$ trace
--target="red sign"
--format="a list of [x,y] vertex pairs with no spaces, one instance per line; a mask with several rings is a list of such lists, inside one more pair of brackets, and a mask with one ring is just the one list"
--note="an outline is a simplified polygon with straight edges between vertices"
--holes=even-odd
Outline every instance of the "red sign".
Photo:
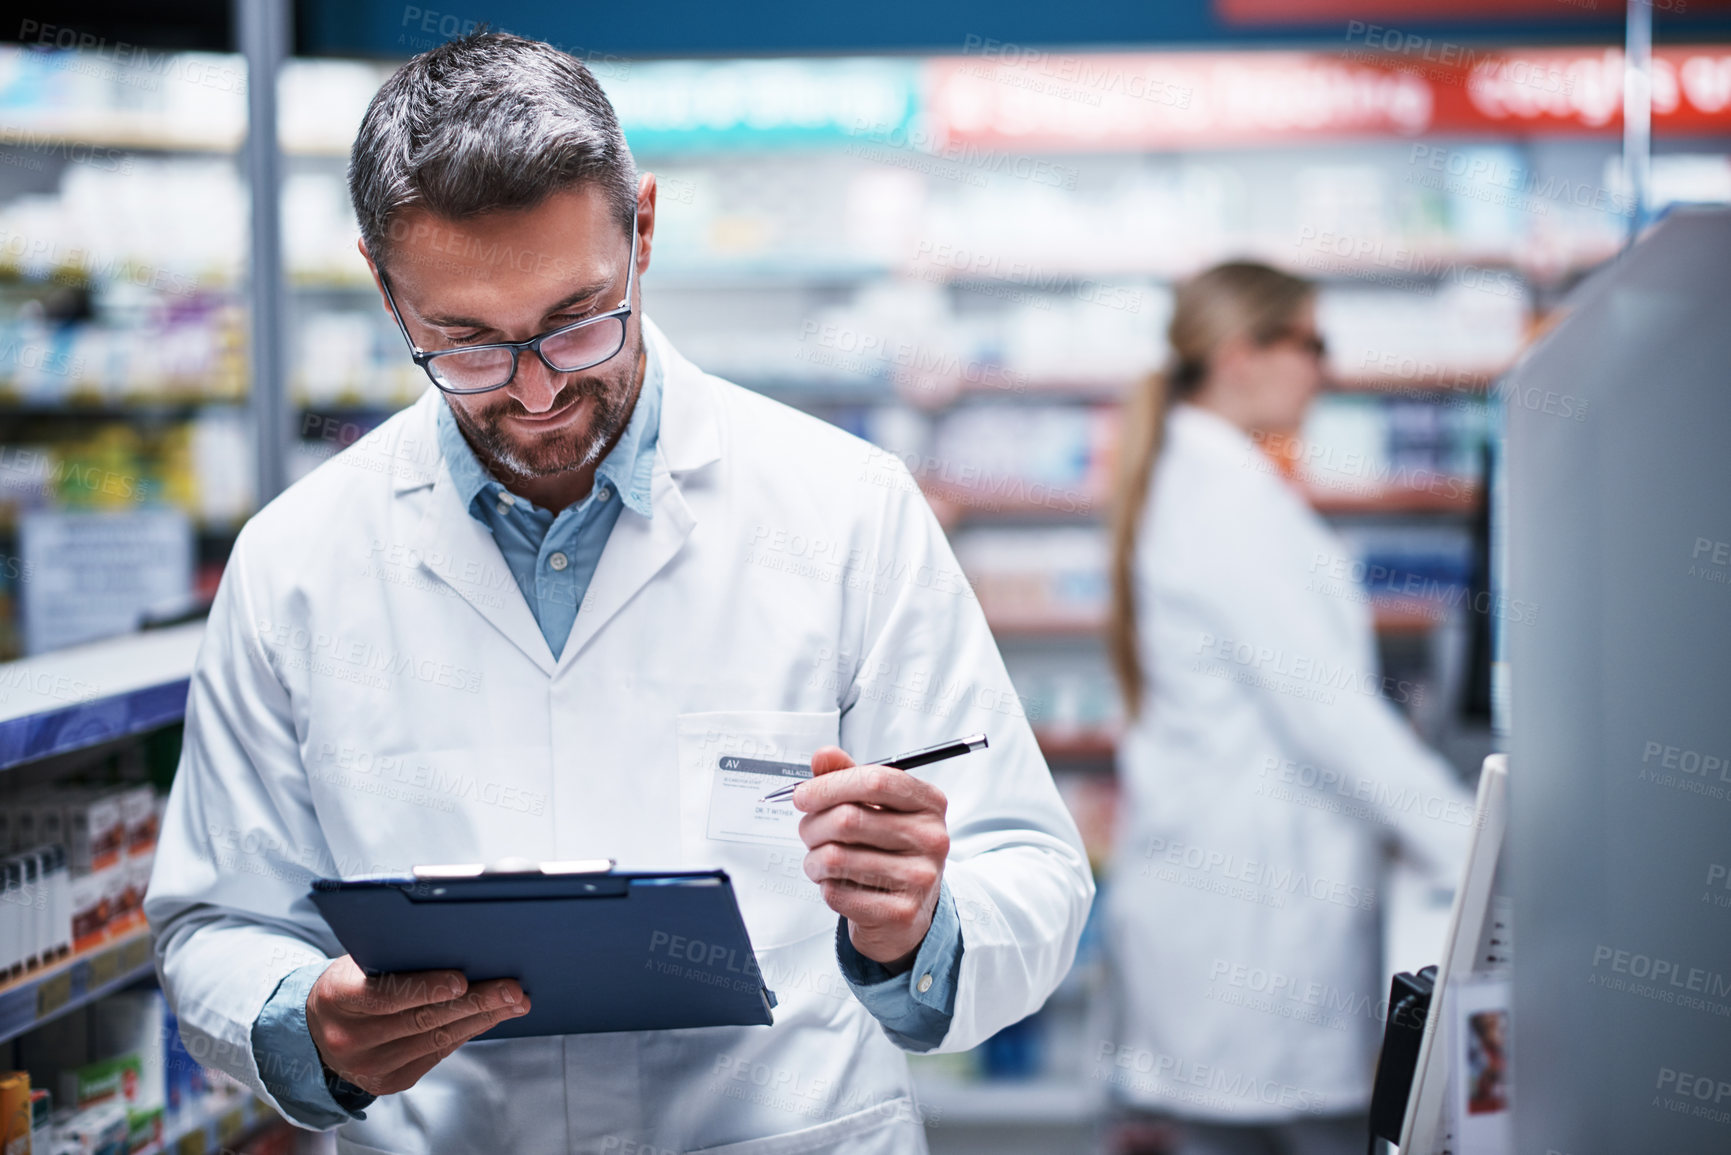
[[[1489,50],[1367,26],[1337,54],[1308,52],[1103,54],[1057,53],[986,41],[979,56],[933,59],[927,77],[927,107],[935,134],[950,141],[1041,148],[1109,151],[1270,144],[1302,137],[1410,136],[1443,132],[1491,132],[1501,134],[1620,132],[1624,76],[1623,54],[1616,48]],[[1731,46],[1656,49],[1652,77],[1654,134],[1731,133]]]
[[[1475,23],[1498,20],[1552,20],[1578,18],[1617,19],[1623,12],[1623,0],[1577,0],[1572,4],[1557,0],[1214,0],[1213,8],[1224,23],[1237,25],[1316,24],[1347,19],[1413,21],[1471,21]],[[1663,12],[1724,8],[1724,0],[1656,0],[1654,9]]]

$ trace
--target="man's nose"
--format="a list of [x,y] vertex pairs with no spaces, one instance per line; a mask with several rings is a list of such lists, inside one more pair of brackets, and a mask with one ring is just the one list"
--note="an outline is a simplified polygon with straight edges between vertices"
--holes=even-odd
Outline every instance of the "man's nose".
[[520,402],[532,416],[548,412],[560,389],[563,375],[555,372],[537,355],[529,351],[519,354],[516,374],[507,389],[512,397]]

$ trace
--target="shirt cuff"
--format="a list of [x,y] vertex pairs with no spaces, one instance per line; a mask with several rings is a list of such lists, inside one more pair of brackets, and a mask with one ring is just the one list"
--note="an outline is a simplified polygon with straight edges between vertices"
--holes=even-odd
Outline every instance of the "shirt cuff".
[[849,938],[846,918],[838,919],[836,950],[841,971],[857,999],[878,1020],[891,1040],[908,1051],[929,1051],[941,1043],[950,1026],[964,944],[953,898],[945,879],[942,884],[930,927],[915,957],[912,969],[904,974],[892,974],[886,966],[859,953]]
[[262,1083],[286,1114],[306,1126],[322,1130],[365,1118],[363,1111],[375,1098],[336,1075],[325,1066],[310,1033],[306,1017],[306,1003],[312,988],[331,960],[306,964],[284,975],[252,1026],[251,1041]]

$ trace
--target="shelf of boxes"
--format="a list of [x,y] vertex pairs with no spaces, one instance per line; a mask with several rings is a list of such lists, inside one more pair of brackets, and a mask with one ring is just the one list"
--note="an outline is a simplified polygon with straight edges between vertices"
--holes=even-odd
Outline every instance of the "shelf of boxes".
[[[63,1108],[50,1122],[68,1135],[126,1134],[134,1152],[198,1153],[232,1149],[275,1119],[249,1096],[220,1082],[210,1088],[186,1055],[157,992],[142,985],[155,975],[151,935],[142,915],[142,898],[153,860],[161,800],[140,779],[146,768],[141,748],[117,740],[160,730],[184,717],[188,680],[205,629],[202,622],[84,645],[0,666],[0,771],[0,843],[12,849],[0,858],[0,882],[8,891],[0,912],[31,917],[4,927],[0,942],[40,959],[34,967],[13,956],[11,980],[0,986],[0,1039],[14,1068],[40,1078]],[[16,1094],[16,1076],[6,1076],[6,1088]]]
[[[175,1020],[158,991],[139,989],[105,1003],[86,1002],[90,1018],[84,1022],[52,1025],[7,1045],[16,1068],[0,1080],[0,1093],[16,1104],[7,1122],[28,1121],[35,1149],[131,1152],[135,1155],[191,1155],[248,1150],[271,1134],[290,1135],[289,1125],[259,1099],[229,1077],[205,1071],[187,1054]],[[8,1134],[9,1146],[22,1136]]]
[[[0,167],[0,421],[7,427],[0,450],[0,530],[8,561],[0,580],[0,658],[20,651],[32,592],[23,575],[44,570],[34,542],[71,539],[73,523],[115,525],[117,515],[138,515],[139,526],[161,527],[167,515],[184,517],[185,580],[172,596],[190,602],[213,586],[237,527],[253,511],[253,442],[246,398],[244,301],[245,197],[233,153],[244,119],[244,72],[236,58],[209,54],[141,53],[89,57],[2,47],[0,61],[8,79],[0,104],[8,131],[0,136],[7,165]],[[28,527],[57,520],[64,529],[35,536]]]
[[162,1141],[141,1148],[132,1155],[221,1155],[241,1149],[248,1138],[268,1128],[288,1126],[262,1101],[243,1091],[235,1090],[225,1094],[213,1093],[206,1097],[210,1100],[191,1113],[191,1117],[176,1122],[166,1129]]
[[139,926],[116,935],[112,941],[84,950],[0,987],[0,1044],[154,974],[154,967],[150,936],[146,928]]

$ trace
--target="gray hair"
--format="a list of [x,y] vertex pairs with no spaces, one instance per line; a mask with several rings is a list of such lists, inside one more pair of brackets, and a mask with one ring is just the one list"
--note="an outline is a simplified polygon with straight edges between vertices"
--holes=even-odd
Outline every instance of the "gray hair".
[[547,44],[506,33],[483,32],[448,41],[408,61],[387,80],[370,103],[353,146],[348,171],[349,190],[363,241],[374,260],[382,264],[395,215],[413,206],[450,220],[462,220],[492,211],[533,208],[556,192],[584,183],[599,185],[626,234],[630,231],[637,200],[636,168],[611,103],[585,64]]

